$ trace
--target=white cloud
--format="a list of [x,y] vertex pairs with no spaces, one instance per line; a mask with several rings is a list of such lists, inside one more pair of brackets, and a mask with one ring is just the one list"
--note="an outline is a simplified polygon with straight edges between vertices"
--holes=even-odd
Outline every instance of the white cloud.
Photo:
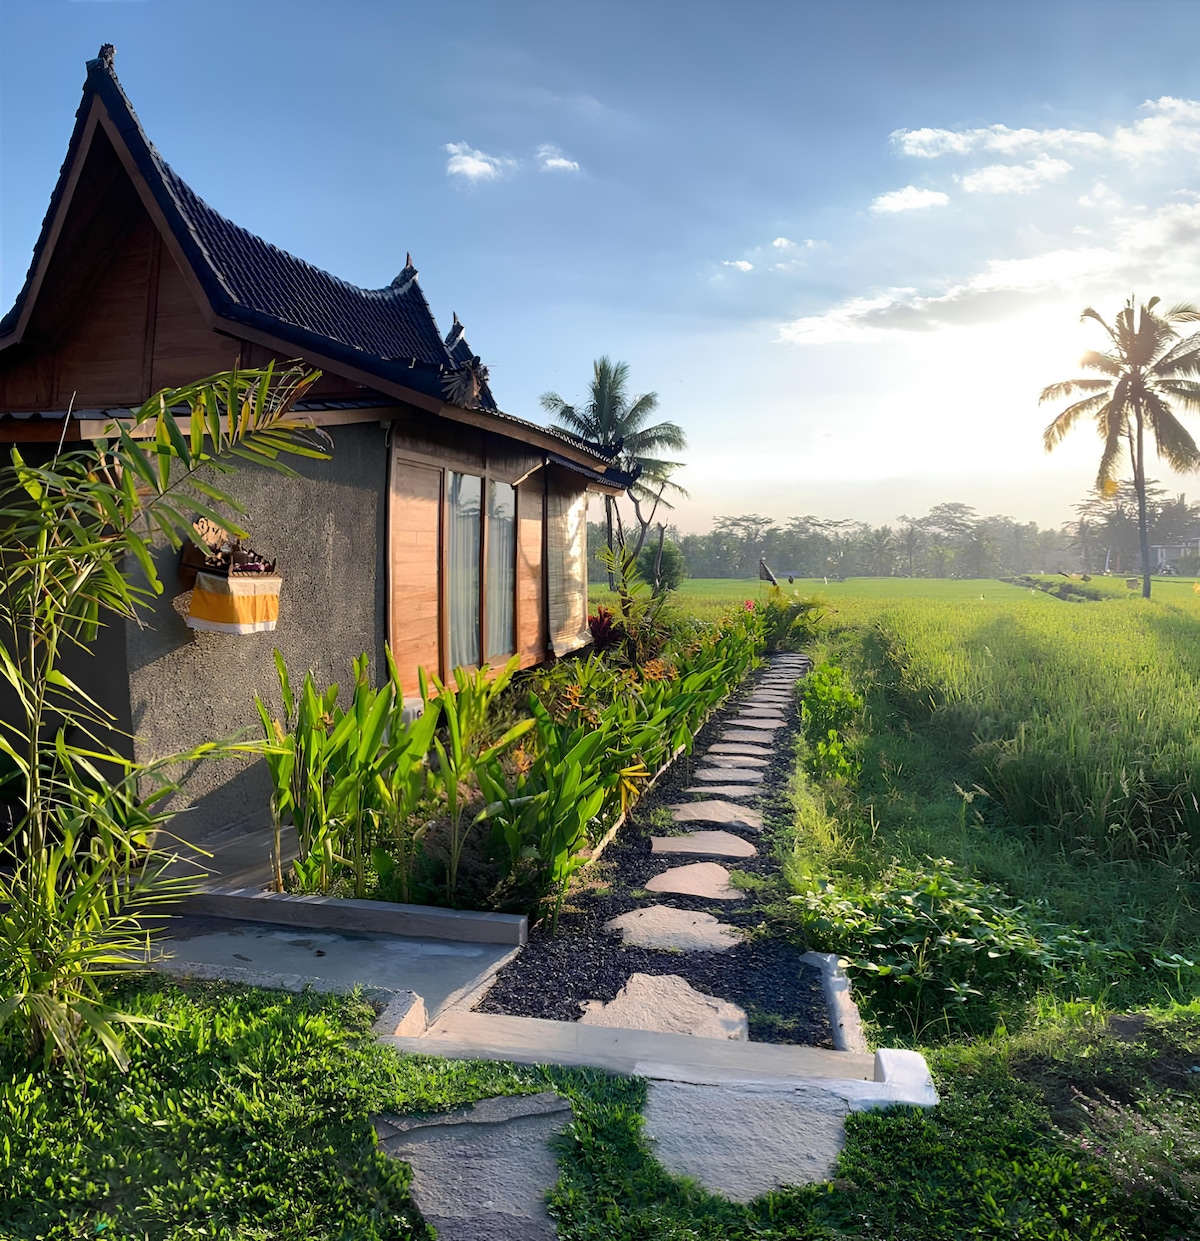
[[1043,155],[1025,164],[1011,165],[997,164],[984,167],[961,177],[962,188],[969,193],[1026,194],[1050,182],[1062,179],[1072,170],[1072,165],[1066,161]]
[[870,211],[877,213],[894,213],[904,211],[945,205],[949,203],[949,197],[943,192],[918,188],[910,185],[900,190],[885,193],[872,200]]
[[1111,206],[1117,204],[1120,200],[1119,196],[1107,187],[1103,181],[1098,181],[1090,192],[1077,198],[1079,205],[1086,207]]
[[509,158],[493,156],[471,147],[465,142],[445,144],[443,149],[449,154],[446,170],[448,175],[463,178],[471,183],[476,183],[498,179],[518,166],[518,161]]
[[564,156],[560,148],[553,144],[543,144],[537,148],[537,157],[541,171],[562,172],[572,172],[576,173],[580,171],[579,163]]
[[902,154],[920,158],[935,158],[945,155],[964,155],[979,151],[1012,156],[1035,152],[1075,147],[1098,150],[1107,144],[1101,134],[1067,129],[1037,130],[1028,128],[1012,129],[1000,124],[991,126],[957,131],[935,128],[894,131],[890,139]]
[[747,272],[753,270],[753,264],[745,260],[722,260],[723,266],[732,267],[743,272]]
[[809,249],[814,249],[824,246],[824,243],[811,238],[807,238],[799,242],[781,236],[776,238],[770,243],[773,248],[784,250]]
[[774,248],[783,249],[795,249],[798,243],[781,236],[774,239],[771,243]]
[[1143,114],[1128,125],[1117,125],[1109,136],[1093,131],[1062,128],[1042,129],[1013,129],[1001,124],[961,130],[926,128],[894,131],[890,139],[902,155],[930,159],[946,156],[965,156],[977,152],[1015,156],[1061,151],[1114,155],[1131,161],[1178,152],[1200,152],[1200,101],[1165,96],[1145,102],[1137,110]]

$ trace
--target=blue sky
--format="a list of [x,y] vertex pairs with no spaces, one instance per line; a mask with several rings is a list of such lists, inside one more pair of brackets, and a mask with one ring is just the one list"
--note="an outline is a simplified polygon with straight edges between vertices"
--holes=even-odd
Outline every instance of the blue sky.
[[[0,298],[7,307],[18,288],[69,136],[87,57],[113,41],[118,73],[151,138],[174,168],[213,206],[282,247],[366,287],[388,283],[410,251],[442,328],[457,310],[506,410],[537,419],[541,391],[581,394],[596,355],[628,360],[637,391],[652,390],[691,437],[680,525],[699,530],[718,513],[849,515],[879,523],[951,499],[1049,524],[1062,520],[1093,478],[1099,445],[1085,429],[1048,459],[1040,447],[1039,387],[1069,375],[1091,338],[1076,322],[1086,303],[1114,313],[1126,294],[1200,301],[1200,8],[1187,2],[841,0],[827,3],[401,3],[378,0],[0,0]],[[1194,479],[1163,480],[1200,494]]]

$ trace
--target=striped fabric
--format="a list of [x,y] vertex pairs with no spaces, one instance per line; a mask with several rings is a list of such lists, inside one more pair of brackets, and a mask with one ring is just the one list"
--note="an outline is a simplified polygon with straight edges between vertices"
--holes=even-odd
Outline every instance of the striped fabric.
[[199,572],[193,589],[186,623],[191,629],[222,633],[243,634],[275,630],[278,618],[281,578],[273,574],[245,574],[226,577]]

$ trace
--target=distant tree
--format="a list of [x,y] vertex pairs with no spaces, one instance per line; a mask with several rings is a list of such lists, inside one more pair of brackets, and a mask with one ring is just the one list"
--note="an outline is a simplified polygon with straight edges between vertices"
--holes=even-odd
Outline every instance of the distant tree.
[[899,519],[899,545],[907,561],[908,576],[913,576],[915,559],[916,555],[923,547],[925,540],[925,533],[922,521],[902,514]]
[[642,578],[652,586],[655,593],[660,594],[666,591],[677,589],[686,575],[686,566],[683,554],[676,543],[664,537],[661,543],[655,543],[643,548],[638,558],[638,568]]
[[1153,434],[1156,450],[1176,471],[1188,471],[1200,463],[1200,449],[1173,412],[1172,403],[1190,411],[1200,410],[1200,384],[1193,378],[1200,374],[1200,333],[1182,338],[1174,325],[1200,321],[1200,310],[1183,303],[1163,313],[1154,313],[1160,299],[1156,297],[1138,309],[1131,297],[1110,326],[1092,307],[1085,309],[1081,318],[1096,320],[1107,334],[1111,348],[1106,352],[1088,351],[1080,361],[1085,369],[1099,372],[1102,378],[1080,378],[1049,385],[1041,392],[1041,402],[1056,401],[1076,394],[1085,394],[1059,413],[1043,432],[1047,452],[1056,447],[1081,417],[1093,417],[1104,446],[1095,484],[1104,493],[1115,487],[1117,466],[1125,450],[1130,454],[1137,503],[1139,536],[1144,598],[1151,595],[1151,572],[1145,462],[1147,429]]
[[[556,392],[546,392],[539,398],[543,409],[553,418],[555,428],[618,451],[617,461],[621,469],[637,473],[637,480],[628,492],[640,529],[638,551],[659,507],[671,508],[669,497],[687,494],[671,477],[683,463],[663,457],[662,452],[679,452],[686,447],[686,434],[676,423],[668,421],[650,424],[649,419],[658,410],[658,393],[629,395],[629,365],[603,356],[595,361],[586,399],[581,404],[571,404]],[[612,552],[621,519],[613,497],[605,496],[606,544]]]

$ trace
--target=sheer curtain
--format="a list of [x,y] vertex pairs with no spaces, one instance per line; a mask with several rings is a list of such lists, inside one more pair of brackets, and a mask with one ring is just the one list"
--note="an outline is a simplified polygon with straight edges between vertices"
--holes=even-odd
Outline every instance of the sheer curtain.
[[480,665],[480,627],[479,623],[482,479],[449,471],[448,504],[448,573],[450,656],[451,668]]
[[509,483],[491,481],[488,485],[488,512],[486,598],[486,651],[488,660],[505,658],[512,654],[515,646],[516,489]]

